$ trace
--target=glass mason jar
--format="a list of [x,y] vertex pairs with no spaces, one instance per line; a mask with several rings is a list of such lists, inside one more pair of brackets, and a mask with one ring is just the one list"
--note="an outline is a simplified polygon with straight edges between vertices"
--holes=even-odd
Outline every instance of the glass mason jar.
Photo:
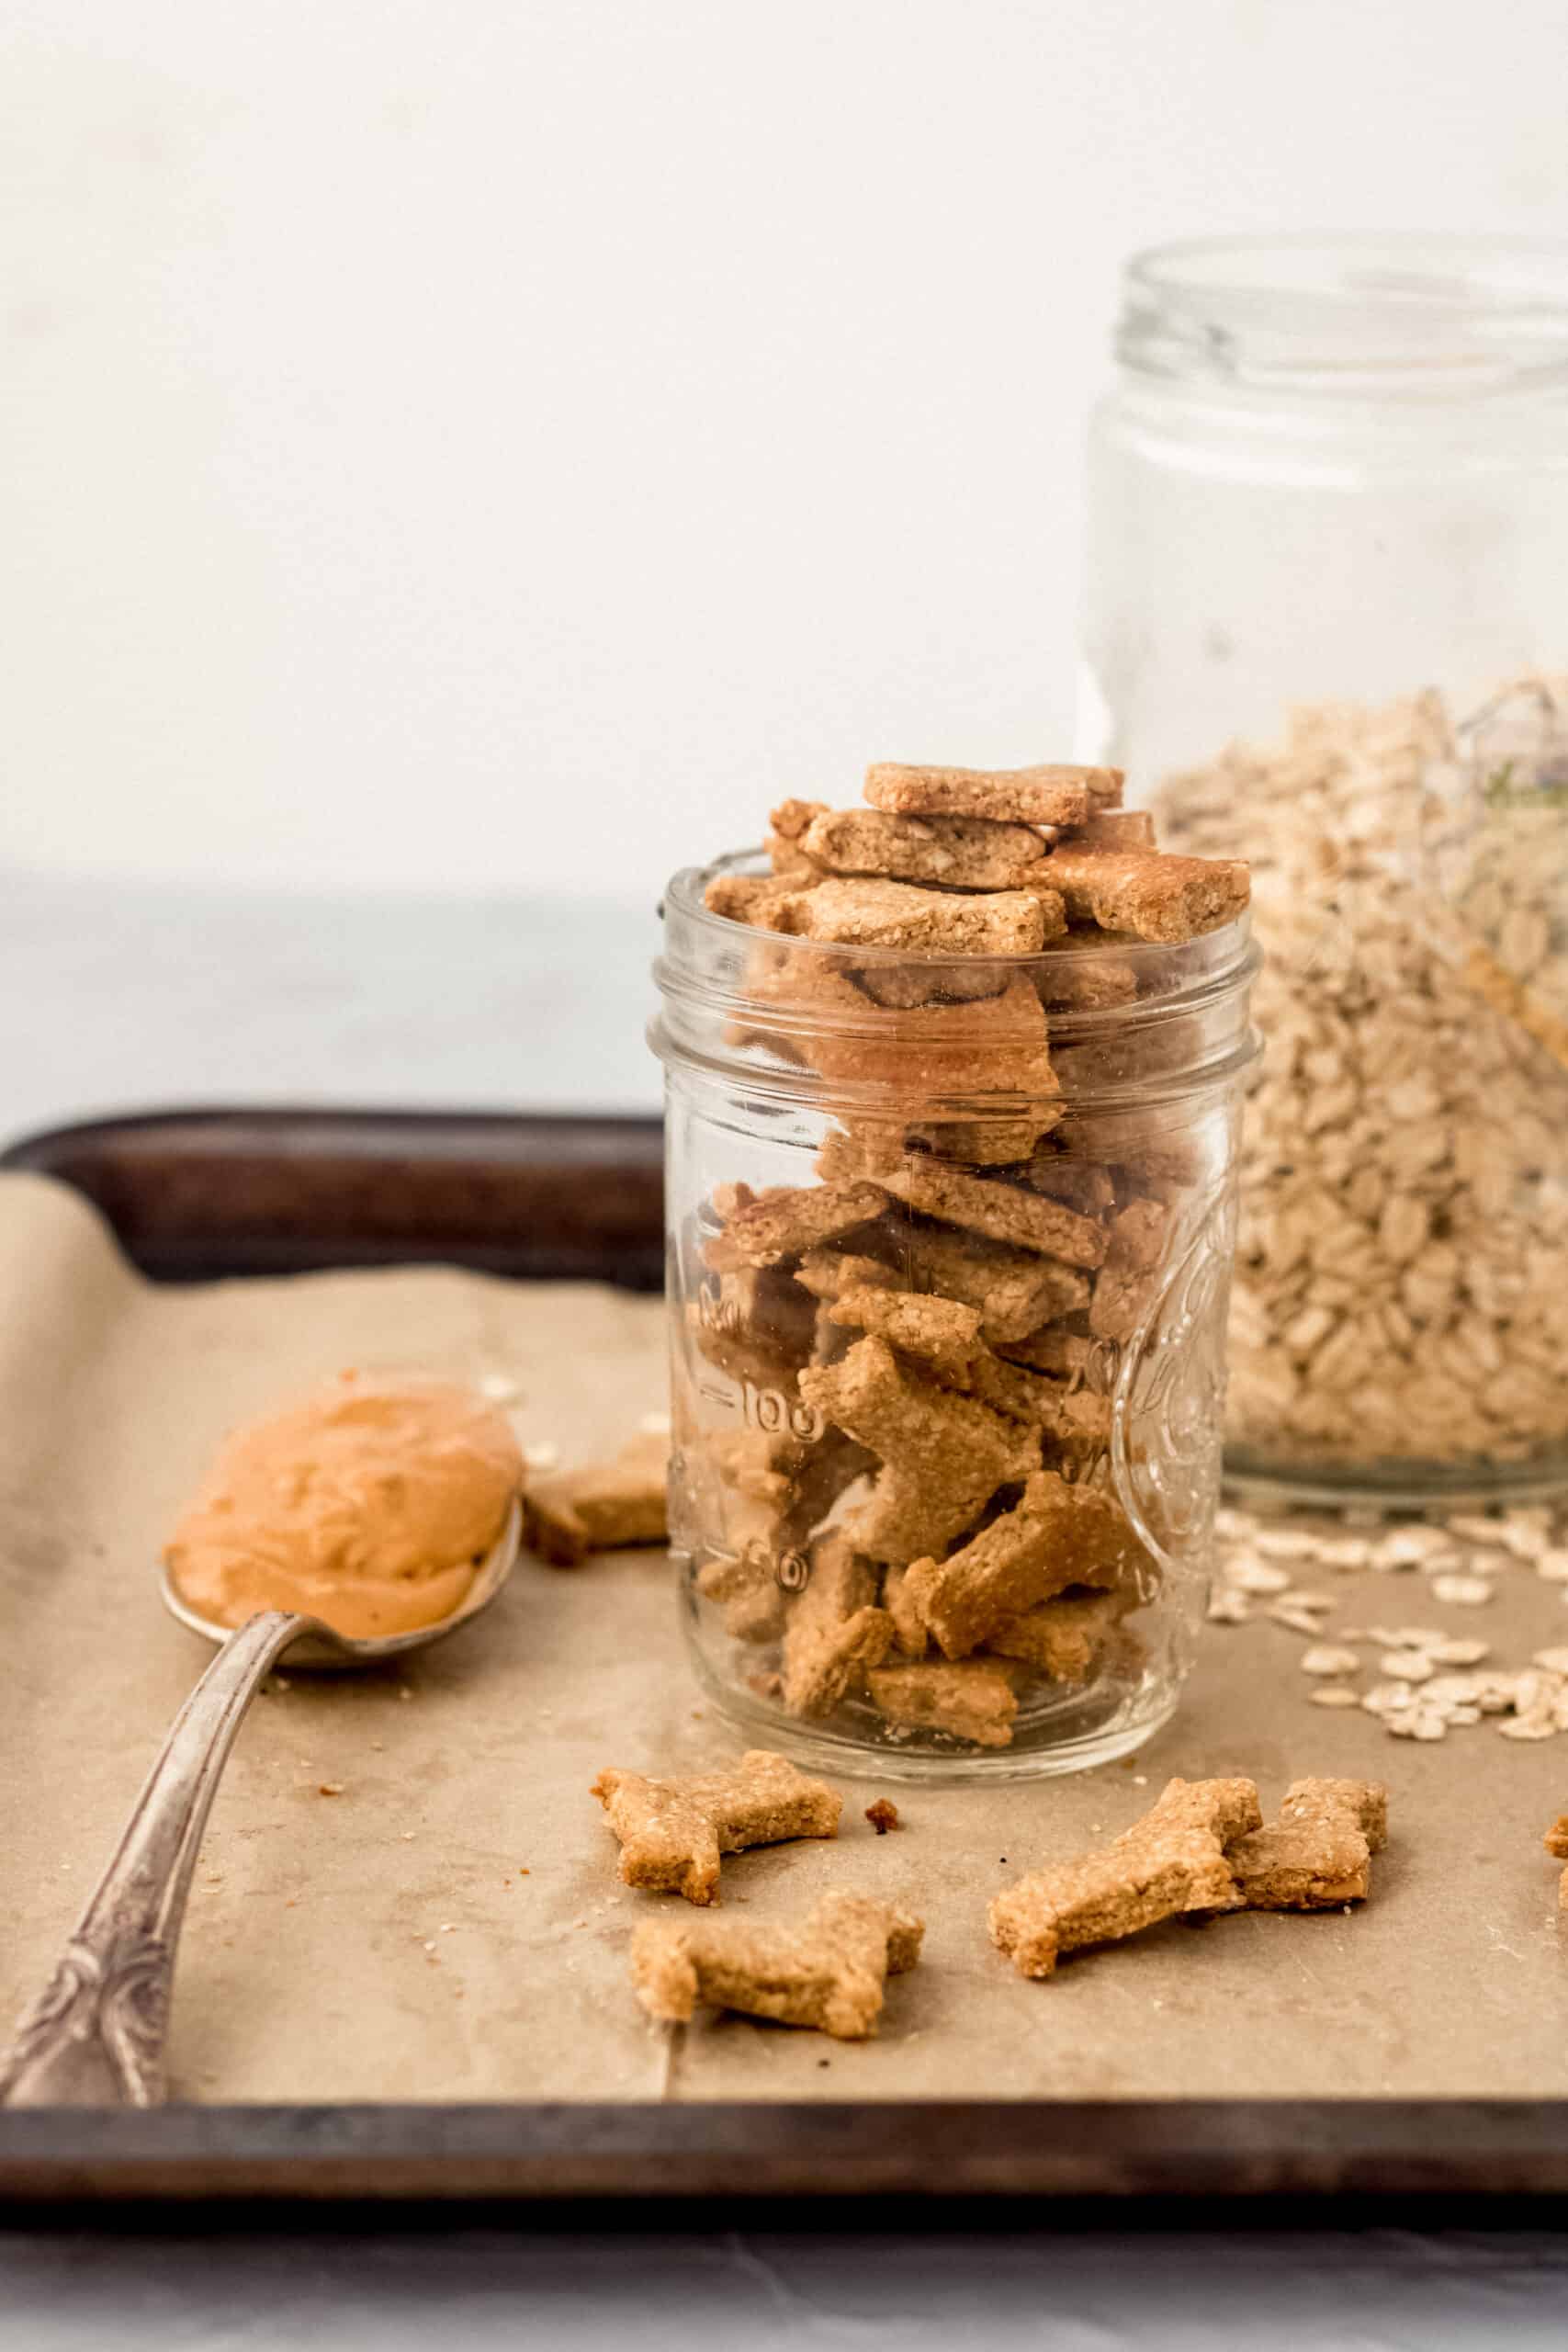
[[1053,1772],[1104,1761],[1139,1746],[1174,1707],[1201,1609],[1219,1473],[1225,1306],[1233,1244],[1240,1079],[1255,1049],[1247,1009],[1255,960],[1245,919],[1184,946],[1112,944],[966,961],[762,933],[707,911],[703,889],[714,873],[764,870],[760,852],[677,876],[668,893],[654,1045],[667,1069],[668,1282],[672,1364],[671,1535],[698,1677],[746,1732],[850,1769],[863,1756],[885,1776]]
[[1479,240],[1222,242],[1154,251],[1128,266],[1115,382],[1093,423],[1083,700],[1083,754],[1122,763],[1157,808],[1166,846],[1248,857],[1263,969],[1255,1011],[1266,1048],[1247,1114],[1232,1330],[1227,1462],[1241,1481],[1329,1498],[1353,1491],[1391,1501],[1551,1491],[1568,1478],[1568,249]]

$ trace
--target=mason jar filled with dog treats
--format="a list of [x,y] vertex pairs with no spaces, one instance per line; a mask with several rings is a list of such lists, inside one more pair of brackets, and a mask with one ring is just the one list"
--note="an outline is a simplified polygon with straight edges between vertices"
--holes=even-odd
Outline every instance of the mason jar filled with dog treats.
[[1148,817],[1123,812],[1116,770],[1044,766],[1001,773],[881,764],[852,808],[792,798],[773,809],[766,846],[679,873],[668,889],[654,1046],[667,1069],[669,1289],[672,1364],[671,1535],[697,1672],[724,1710],[761,1740],[904,1776],[1074,1770],[1134,1749],[1175,1707],[1201,1608],[1218,1482],[1241,1080],[1253,1054],[1247,867],[1159,852]]
[[1263,968],[1255,1012],[1268,1046],[1248,1104],[1231,1334],[1228,1465],[1238,1480],[1300,1498],[1418,1504],[1464,1495],[1518,1500],[1568,1485],[1568,247],[1472,238],[1220,241],[1140,254],[1126,269],[1116,380],[1091,431],[1083,748],[1136,773],[1171,848],[1249,860]]

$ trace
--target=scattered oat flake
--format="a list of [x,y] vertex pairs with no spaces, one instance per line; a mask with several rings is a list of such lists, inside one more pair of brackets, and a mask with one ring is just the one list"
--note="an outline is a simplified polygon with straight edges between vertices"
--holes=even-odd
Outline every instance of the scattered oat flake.
[[1292,1580],[1289,1569],[1263,1561],[1243,1557],[1227,1563],[1224,1574],[1225,1583],[1236,1590],[1250,1594],[1276,1594],[1289,1590]]
[[319,1794],[325,1797],[334,1797],[344,1793],[344,1784],[336,1781],[326,1781],[319,1784]]
[[1308,1693],[1310,1702],[1320,1706],[1343,1709],[1359,1707],[1359,1702],[1357,1693],[1346,1684],[1342,1683],[1322,1683]]
[[1506,1541],[1502,1522],[1493,1518],[1470,1514],[1456,1514],[1448,1521],[1449,1533],[1466,1542],[1502,1548]]
[[560,1456],[559,1447],[550,1441],[536,1441],[525,1445],[523,1449],[525,1464],[532,1470],[547,1471],[558,1466]]
[[1376,1544],[1374,1556],[1379,1564],[1390,1567],[1415,1566],[1437,1554],[1451,1548],[1451,1538],[1442,1528],[1427,1524],[1395,1528]]
[[1409,1650],[1385,1653],[1382,1662],[1382,1669],[1385,1674],[1406,1683],[1420,1683],[1430,1679],[1435,1670],[1432,1661],[1423,1650]]
[[1499,1723],[1498,1729],[1502,1736],[1517,1741],[1531,1741],[1546,1739],[1555,1736],[1556,1725],[1550,1716],[1529,1714],[1506,1719]]
[[1319,1612],[1289,1600],[1280,1600],[1271,1604],[1266,1612],[1269,1619],[1290,1630],[1310,1636],[1316,1636],[1324,1630]]
[[1568,1549],[1553,1548],[1540,1554],[1534,1564],[1537,1576],[1550,1582],[1568,1583]]
[[652,1436],[669,1436],[671,1427],[671,1414],[666,1410],[657,1410],[646,1413],[639,1419],[638,1429],[641,1433]]
[[1483,1577],[1461,1574],[1449,1574],[1435,1577],[1430,1587],[1434,1598],[1449,1605],[1482,1606],[1493,1597],[1493,1585]]
[[1309,1532],[1286,1529],[1277,1530],[1264,1528],[1258,1531],[1251,1539],[1255,1549],[1269,1557],[1280,1560],[1302,1561],[1314,1557],[1317,1548],[1318,1539]]
[[1248,1621],[1252,1613],[1249,1601],[1243,1593],[1220,1587],[1212,1590],[1207,1608],[1207,1621],[1217,1623],[1240,1624]]
[[1360,1662],[1356,1652],[1348,1648],[1327,1645],[1312,1647],[1303,1653],[1298,1662],[1302,1671],[1312,1676],[1338,1676],[1355,1672]]
[[1532,1654],[1532,1664],[1556,1674],[1568,1675],[1568,1647],[1558,1646],[1542,1649]]
[[[1431,1641],[1426,1646],[1426,1655],[1437,1664],[1450,1667],[1466,1667],[1479,1664],[1490,1655],[1490,1645],[1479,1639],[1454,1637]],[[1568,1662],[1568,1650],[1538,1655],[1538,1663],[1545,1663],[1550,1656],[1559,1656]]]
[[513,1379],[505,1374],[491,1373],[481,1376],[478,1384],[480,1394],[492,1402],[508,1403],[516,1401],[523,1394],[519,1385]]

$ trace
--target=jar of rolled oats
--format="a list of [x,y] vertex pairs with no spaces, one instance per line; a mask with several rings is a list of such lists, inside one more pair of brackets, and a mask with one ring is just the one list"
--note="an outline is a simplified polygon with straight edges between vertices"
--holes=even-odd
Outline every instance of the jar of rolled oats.
[[668,891],[654,1046],[666,1066],[672,1418],[670,1516],[692,1654],[706,1690],[756,1742],[900,1777],[1059,1772],[1110,1759],[1139,1746],[1174,1708],[1201,1611],[1218,1475],[1241,1080],[1256,1049],[1247,1011],[1256,959],[1245,913],[1201,935],[1165,944],[1073,929],[1043,953],[960,956],[773,934],[714,911],[731,878],[761,874],[761,852],[678,875]]
[[1122,763],[1145,784],[1170,847],[1251,860],[1256,932],[1266,956],[1255,1010],[1267,1046],[1248,1106],[1234,1305],[1227,1458],[1237,1479],[1303,1495],[1418,1502],[1463,1493],[1522,1497],[1568,1481],[1568,247],[1451,240],[1238,241],[1168,248],[1129,265],[1114,387],[1092,425],[1090,556],[1085,607],[1085,750]]

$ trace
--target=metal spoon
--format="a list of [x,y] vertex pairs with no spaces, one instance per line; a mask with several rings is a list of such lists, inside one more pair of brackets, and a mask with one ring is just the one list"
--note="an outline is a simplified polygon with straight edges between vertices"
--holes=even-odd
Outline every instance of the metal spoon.
[[418,1650],[471,1621],[495,1599],[515,1563],[521,1544],[522,1504],[514,1499],[503,1530],[458,1609],[433,1626],[383,1638],[349,1638],[310,1616],[275,1610],[257,1614],[235,1631],[200,1617],[175,1590],[165,1567],[160,1577],[161,1599],[181,1623],[220,1645],[218,1656],[186,1701],[130,1814],[107,1869],[83,1912],[48,1987],[26,2016],[0,2068],[0,2106],[155,2106],[166,2096],[164,2054],[175,1952],[196,1858],[225,1761],[248,1705],[269,1669],[287,1655],[291,1665],[344,1668],[377,1663]]

